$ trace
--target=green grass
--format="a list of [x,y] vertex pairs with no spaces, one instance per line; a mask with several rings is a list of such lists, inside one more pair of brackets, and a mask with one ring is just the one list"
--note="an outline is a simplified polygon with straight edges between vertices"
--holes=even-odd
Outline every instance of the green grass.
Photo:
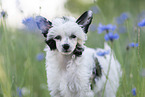
[[[39,61],[36,58],[37,54],[42,52],[45,53],[43,50],[45,46],[43,36],[39,33],[34,33],[17,30],[12,28],[8,28],[5,24],[5,22],[1,20],[0,33],[0,97],[18,97],[17,90],[18,88],[23,89],[27,89],[28,92],[22,97],[49,97],[49,92],[47,88],[46,74],[45,67],[45,60]],[[115,40],[113,44],[113,49],[117,58],[121,64],[122,70],[123,70],[123,74],[120,82],[120,86],[117,93],[117,97],[133,97],[131,92],[132,88],[136,88],[137,93],[136,97],[145,97],[145,78],[140,75],[142,68],[145,68],[145,33],[145,29],[137,27],[137,15],[140,11],[144,9],[142,3],[145,2],[140,0],[133,3],[129,0],[125,4],[125,0],[120,1],[120,3],[114,0],[109,0],[108,2],[105,0],[101,0],[96,3],[100,7],[101,11],[99,14],[94,14],[93,23],[97,25],[100,21],[104,24],[108,24],[110,23],[115,24],[113,18],[120,15],[120,13],[124,11],[128,11],[133,13],[131,17],[123,24],[128,28],[126,33],[119,34],[120,36],[119,40]],[[103,47],[104,40],[104,34],[97,34],[97,31],[93,32],[88,32],[88,40],[86,41],[86,45],[93,48]],[[127,44],[131,42],[137,42],[140,41],[139,48],[132,48],[127,51],[126,48]],[[77,12],[78,14],[79,12],[88,9],[91,5],[88,6],[80,5],[84,7]],[[136,2],[142,6],[135,7],[138,9],[133,11]],[[71,2],[78,2],[75,0],[73,1],[69,0],[67,8]],[[123,8],[119,7],[124,4],[127,5]],[[140,36],[138,37],[139,28],[140,30]],[[80,6],[76,5],[76,9]],[[107,7],[103,8],[104,4]],[[116,7],[116,8],[113,12],[113,8]],[[71,11],[74,12],[75,8]],[[119,3],[119,6],[115,5]],[[106,11],[108,7],[109,11]],[[131,5],[128,7],[126,6]]]
[[25,87],[26,88],[30,91],[30,94],[29,94],[24,97],[48,97],[49,93],[47,87],[46,79],[45,64],[45,60],[39,61],[36,59],[36,55],[39,53],[43,52],[43,48],[45,47],[44,40],[42,39],[42,35],[38,34],[25,32],[16,30],[17,31],[11,31],[11,29],[4,29],[4,27],[0,27],[1,29],[1,31],[0,36],[1,34],[0,41],[0,97],[17,97],[17,89],[18,87],[21,88]]

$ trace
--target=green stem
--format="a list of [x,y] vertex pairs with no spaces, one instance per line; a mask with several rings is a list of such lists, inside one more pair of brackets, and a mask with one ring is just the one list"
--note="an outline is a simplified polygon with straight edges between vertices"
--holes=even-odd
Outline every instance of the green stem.
[[111,63],[113,52],[112,54],[113,42],[111,42],[111,52],[110,56],[109,65],[106,77],[106,79],[103,91],[102,97],[104,97],[104,93],[106,88],[106,85],[107,83],[110,70]]
[[129,32],[129,28],[128,19],[126,22],[127,30],[127,32],[129,40],[130,43],[131,40],[130,33]]

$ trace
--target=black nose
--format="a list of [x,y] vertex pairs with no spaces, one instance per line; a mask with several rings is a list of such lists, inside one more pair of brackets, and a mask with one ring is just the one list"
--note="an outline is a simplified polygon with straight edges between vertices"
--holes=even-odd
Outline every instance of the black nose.
[[69,49],[69,44],[64,44],[63,47],[66,51],[67,50]]

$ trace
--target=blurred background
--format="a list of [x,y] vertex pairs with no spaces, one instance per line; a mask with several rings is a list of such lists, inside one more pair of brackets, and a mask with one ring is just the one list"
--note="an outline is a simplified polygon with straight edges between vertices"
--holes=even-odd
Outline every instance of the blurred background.
[[[84,12],[88,10],[92,10],[94,14],[93,15],[93,20],[90,26],[88,34],[88,39],[85,44],[86,46],[94,48],[103,48],[105,40],[104,37],[105,33],[98,34],[99,25],[107,25],[109,24],[117,26],[113,32],[119,34],[119,39],[113,41],[113,45],[112,49],[114,50],[116,57],[119,61],[123,70],[123,74],[120,82],[120,86],[117,93],[117,97],[131,97],[135,96],[140,97],[145,97],[145,42],[145,29],[143,26],[145,26],[144,20],[142,26],[138,25],[145,19],[145,0],[0,0],[0,97],[50,97],[49,92],[47,87],[47,83],[45,67],[45,52],[42,50],[45,48],[45,44],[44,39],[41,33],[36,26],[35,20],[35,16],[40,15],[46,18],[51,21],[53,19],[57,17],[66,16],[72,16],[77,18]],[[138,45],[133,46],[133,43],[138,43]],[[111,43],[107,40],[108,44]],[[132,43],[132,45],[129,44]]]

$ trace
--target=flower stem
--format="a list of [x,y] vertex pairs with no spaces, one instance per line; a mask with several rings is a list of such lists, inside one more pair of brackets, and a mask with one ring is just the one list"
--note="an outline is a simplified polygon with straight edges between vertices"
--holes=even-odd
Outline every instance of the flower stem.
[[102,97],[104,97],[104,93],[106,88],[106,85],[107,83],[110,70],[111,63],[113,52],[112,54],[113,42],[111,42],[111,50],[109,63],[108,71],[107,72],[106,79],[103,91]]

